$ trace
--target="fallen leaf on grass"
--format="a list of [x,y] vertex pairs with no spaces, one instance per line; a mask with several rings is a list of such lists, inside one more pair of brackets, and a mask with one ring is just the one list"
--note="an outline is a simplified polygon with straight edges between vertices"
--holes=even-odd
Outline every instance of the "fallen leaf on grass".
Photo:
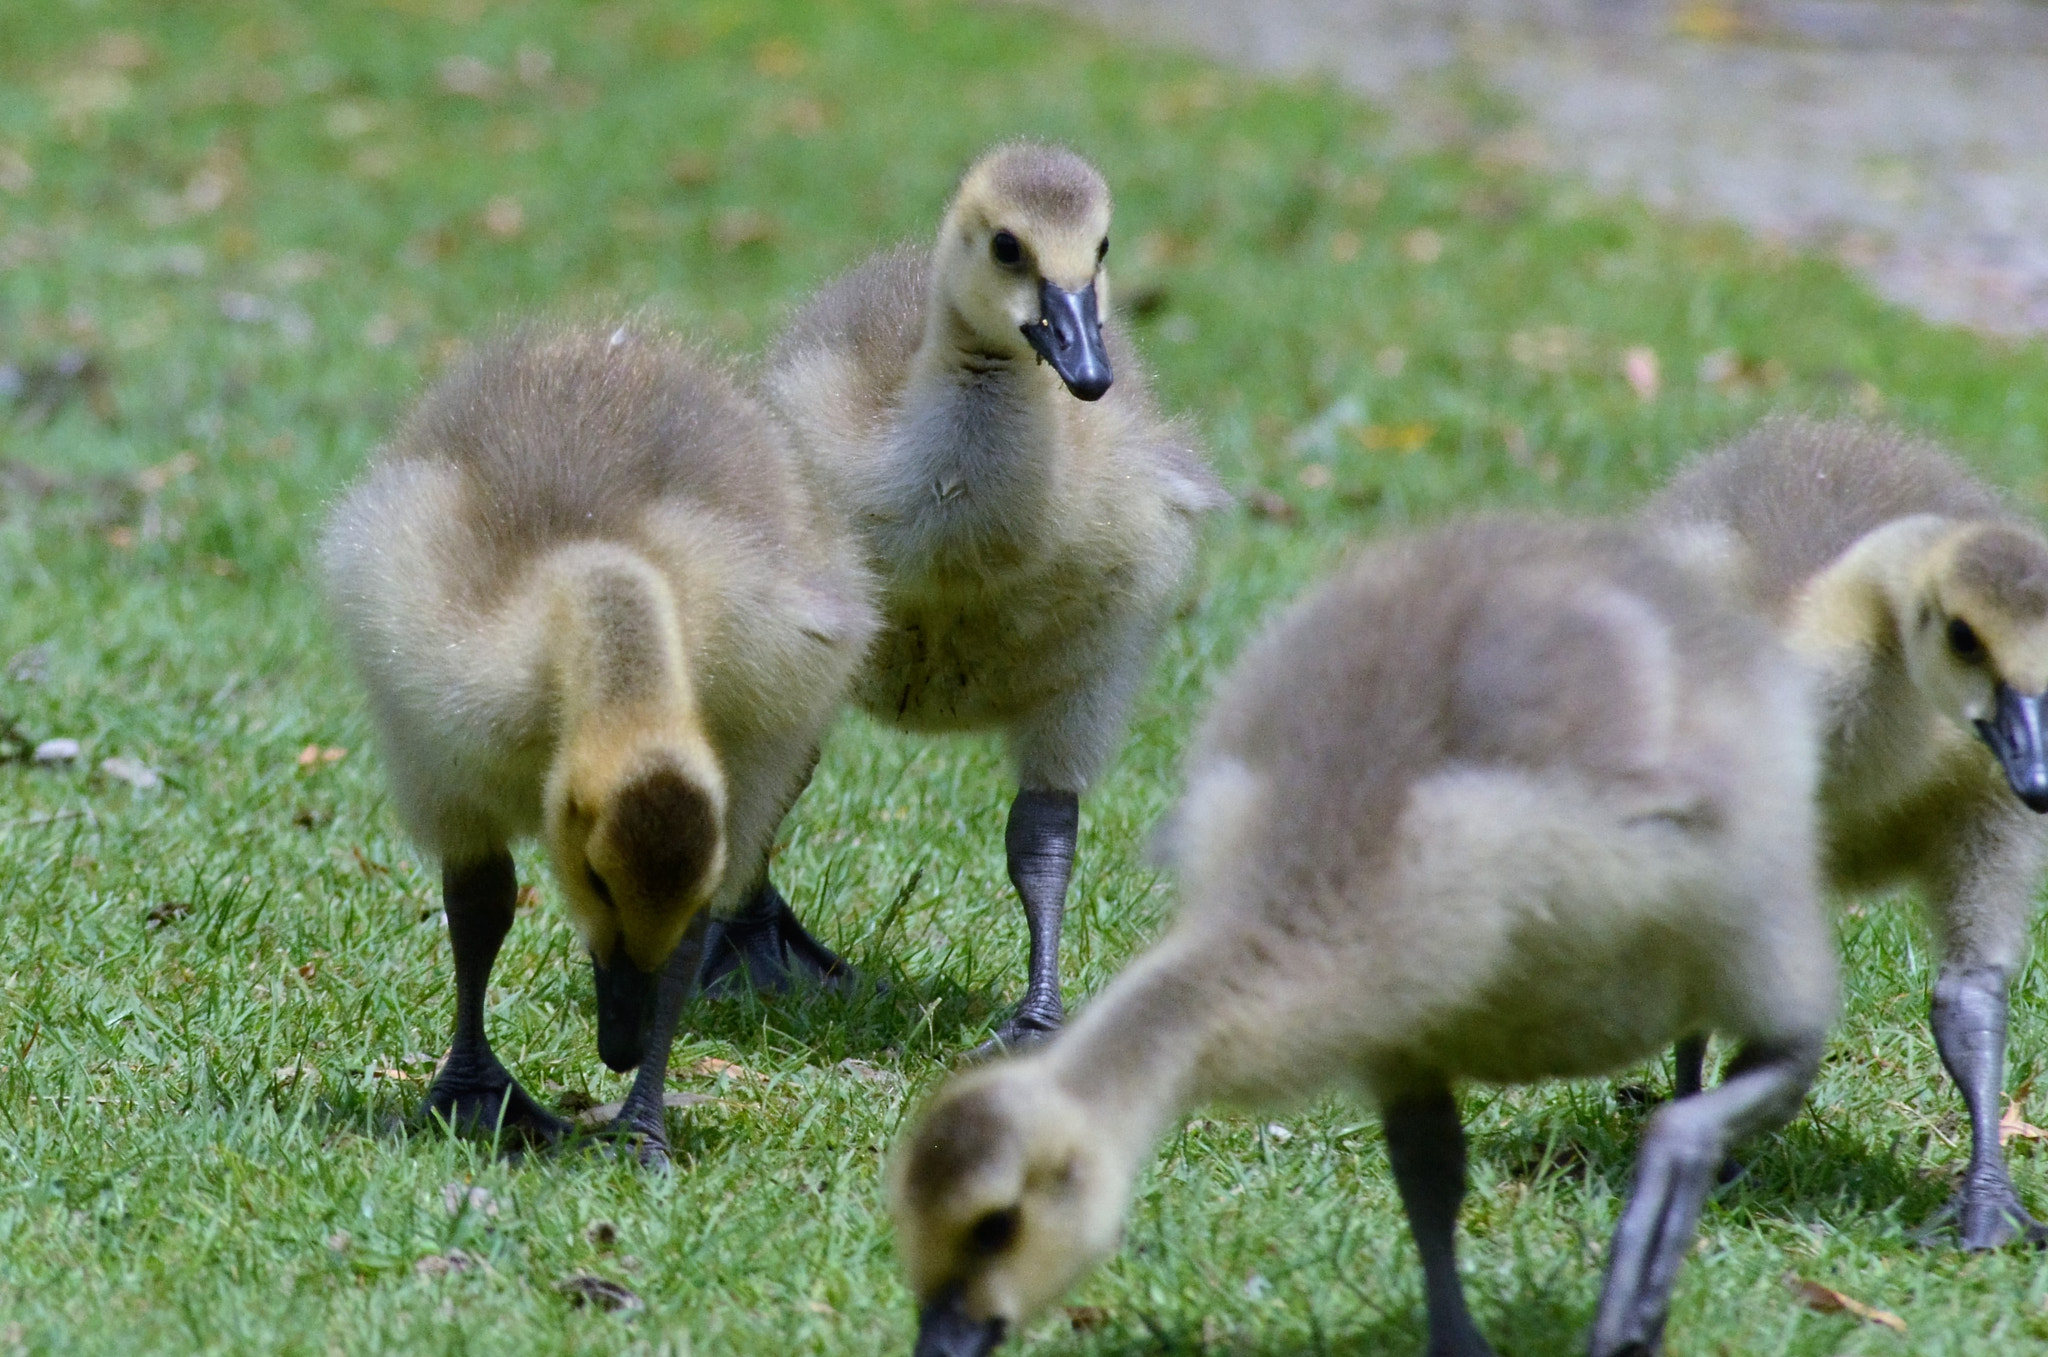
[[302,1082],[310,1086],[319,1083],[319,1070],[303,1060],[297,1060],[273,1069],[273,1080],[278,1083],[295,1085]]
[[1434,425],[1423,421],[1391,426],[1369,424],[1352,431],[1355,438],[1368,451],[1393,451],[1404,455],[1416,452],[1427,446],[1434,433]]
[[2014,1099],[2005,1110],[1999,1124],[1999,1142],[2002,1146],[2014,1139],[2048,1140],[2048,1130],[2025,1121],[2023,1105],[2019,1099]]
[[504,83],[496,69],[482,59],[467,55],[458,55],[444,59],[437,67],[436,73],[440,88],[448,94],[482,100],[496,99]]
[[[604,1126],[616,1119],[623,1107],[623,1102],[615,1102],[588,1108],[576,1114],[576,1120],[580,1126],[592,1129]],[[663,1108],[683,1108],[722,1101],[714,1097],[677,1091],[668,1091],[663,1094],[662,1102]]]
[[644,1301],[633,1291],[623,1284],[580,1272],[553,1283],[553,1290],[567,1297],[576,1306],[589,1305],[608,1312],[632,1312],[644,1309]]
[[690,1068],[692,1073],[704,1076],[723,1076],[760,1083],[768,1082],[770,1075],[752,1070],[735,1062],[713,1057],[703,1057],[694,1062]]
[[371,858],[357,845],[350,845],[350,852],[359,868],[366,877],[389,876],[391,868]]
[[484,1266],[482,1261],[457,1248],[448,1250],[445,1254],[426,1255],[415,1262],[414,1269],[418,1276],[425,1279],[435,1279],[472,1270]]
[[303,769],[310,769],[323,765],[332,765],[347,757],[348,751],[345,747],[322,747],[316,743],[305,746],[296,757],[297,766]]
[[166,901],[155,906],[146,914],[145,927],[153,930],[164,928],[189,914],[192,908],[191,903],[184,901]]
[[893,1071],[882,1068],[865,1061],[849,1058],[840,1062],[835,1068],[839,1071],[866,1081],[887,1084],[896,1084],[901,1082],[901,1076]]
[[1109,1313],[1099,1306],[1065,1306],[1065,1313],[1073,1330],[1077,1332],[1089,1332],[1103,1327],[1109,1322]]
[[1832,1288],[1788,1272],[1783,1277],[1784,1283],[1807,1308],[1822,1313],[1846,1313],[1860,1320],[1881,1325],[1901,1334],[1907,1333],[1907,1323],[1896,1314],[1864,1303]]
[[469,1211],[489,1217],[496,1217],[498,1209],[492,1194],[484,1188],[467,1184],[450,1182],[442,1187],[442,1203],[450,1216],[459,1216]]
[[118,756],[100,760],[100,772],[118,782],[126,782],[138,792],[152,792],[164,784],[164,776],[139,759]]

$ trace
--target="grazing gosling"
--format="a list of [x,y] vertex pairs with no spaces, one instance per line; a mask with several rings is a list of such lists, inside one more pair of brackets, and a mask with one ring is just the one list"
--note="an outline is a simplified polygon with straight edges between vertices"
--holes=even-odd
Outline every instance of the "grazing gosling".
[[616,1128],[641,1135],[643,1159],[663,1158],[662,1094],[670,1037],[700,949],[677,945],[702,909],[730,909],[763,869],[775,828],[807,777],[823,729],[846,690],[877,619],[852,535],[817,506],[773,420],[717,368],[670,337],[635,327],[529,324],[485,344],[430,390],[367,475],[334,509],[320,551],[342,635],[368,688],[400,816],[440,864],[458,991],[453,1045],[427,1096],[426,1111],[459,1126],[553,1140],[567,1125],[534,1102],[492,1052],[483,1025],[487,978],[516,911],[512,841],[539,835],[594,964],[600,1056],[615,1070],[640,1069]]
[[918,1357],[983,1354],[1115,1248],[1133,1181],[1148,1150],[1190,1106],[1216,1100],[1256,1106],[1346,1084],[1382,1110],[1392,1169],[1424,1267],[1431,1355],[1480,1357],[1491,1352],[1466,1310],[1453,1252],[1466,1163],[1453,1084],[1593,1075],[1640,1058],[1697,1026],[1742,1040],[1738,1072],[1719,1088],[1662,1109],[1644,1140],[1634,1190],[1617,1230],[1590,1350],[1598,1357],[1657,1349],[1672,1283],[1726,1145],[1793,1116],[1817,1068],[1836,1000],[1835,968],[1815,879],[1812,796],[1818,750],[1803,672],[1763,626],[1643,539],[1615,529],[1497,518],[1380,546],[1269,629],[1228,679],[1189,756],[1187,793],[1163,839],[1183,894],[1177,923],[1043,1050],[971,1071],[941,1091],[898,1149],[890,1188],[902,1250],[921,1309]]
[[[1019,781],[1005,836],[1008,869],[1031,932],[1028,991],[995,1040],[1010,1045],[1056,1030],[1062,1020],[1057,949],[1078,829],[1078,799],[1116,748],[1130,702],[1170,615],[1185,596],[1196,548],[1198,514],[1223,500],[1186,427],[1161,418],[1140,367],[1113,328],[1104,336],[1111,195],[1098,171],[1075,153],[1020,143],[989,152],[966,173],[931,250],[904,247],[878,255],[822,291],[795,316],[768,359],[763,386],[834,502],[853,520],[882,579],[885,625],[855,692],[869,714],[906,729],[935,732],[999,729],[1007,733]],[[774,922],[791,916],[770,889],[749,910],[750,935],[714,941],[706,979],[741,955],[755,980],[780,978]]]
[[[1929,1228],[1953,1222],[1966,1249],[1996,1248],[2018,1235],[2040,1244],[2048,1233],[2023,1210],[2008,1175],[1999,1138],[2009,979],[2021,962],[2048,835],[2048,754],[2043,754],[2042,709],[2048,682],[2048,539],[1937,447],[1864,422],[1788,420],[1769,421],[1747,437],[1690,465],[1647,507],[1649,518],[1719,554],[1740,588],[1817,668],[1824,711],[1824,759],[1820,796],[1826,877],[1834,889],[1857,892],[1905,882],[1920,886],[1943,952],[1930,1018],[1942,1061],[1964,1096],[1973,1127],[1969,1165],[1952,1199]],[[1694,1039],[1679,1048],[1680,1091],[1698,1087],[1705,1043]]]

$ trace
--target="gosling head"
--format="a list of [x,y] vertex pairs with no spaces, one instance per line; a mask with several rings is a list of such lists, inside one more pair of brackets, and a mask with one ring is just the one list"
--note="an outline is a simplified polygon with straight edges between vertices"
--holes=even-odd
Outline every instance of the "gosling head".
[[635,1068],[645,1054],[653,1025],[660,974],[690,923],[719,884],[725,864],[724,781],[708,748],[673,742],[654,743],[616,734],[575,738],[556,763],[546,787],[544,834],[572,916],[592,958],[597,997],[599,1055],[618,1072]]
[[1997,757],[2015,794],[2035,812],[2048,812],[2048,742],[2044,742],[2043,709],[2048,696],[2048,542],[2036,534],[2007,524],[1972,524],[1943,539],[1924,560],[1917,574],[1915,603],[1905,647],[1908,668],[1916,685],[1965,730],[1974,730]]
[[1108,249],[1111,206],[1107,184],[1091,164],[1068,150],[1032,144],[1012,144],[988,153],[968,171],[946,215],[939,240],[935,283],[950,309],[986,352],[1020,358],[1029,352],[1051,365],[1071,394],[1087,402],[1099,399],[1111,386],[1112,374],[1100,327],[1108,293],[1104,264]]
[[892,1211],[902,1255],[920,1308],[915,1357],[984,1357],[1014,1328],[1056,1300],[1087,1270],[1116,1250],[1128,1183],[1115,1172],[1085,1110],[1050,1077],[1040,1060],[1029,1057],[972,1072],[944,1088],[898,1147],[891,1182]]

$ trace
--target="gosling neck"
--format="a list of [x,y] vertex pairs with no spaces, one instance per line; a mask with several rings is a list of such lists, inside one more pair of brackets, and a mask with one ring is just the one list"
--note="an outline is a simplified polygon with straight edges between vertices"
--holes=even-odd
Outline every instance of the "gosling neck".
[[559,727],[569,739],[627,740],[629,731],[651,735],[678,730],[694,732],[698,723],[696,696],[673,588],[651,566],[628,553],[593,547],[563,553],[552,565],[547,601],[547,654],[559,712]]
[[1914,627],[1916,610],[1922,606],[1924,568],[1929,556],[1958,529],[1954,521],[1935,515],[1916,515],[1892,521],[1866,534],[1807,584],[1794,599],[1788,619],[1788,640],[1794,649],[1830,673],[1879,658],[1903,665],[1905,644]]
[[1168,942],[1143,956],[1104,991],[1053,1044],[1047,1056],[1054,1079],[1085,1106],[1121,1165],[1133,1173],[1153,1145],[1170,1131],[1200,1097],[1199,1069],[1210,1037],[1209,1023],[1216,1010],[1200,979],[1201,959]]
[[919,555],[943,558],[960,554],[984,565],[1027,553],[1047,506],[1055,502],[1060,470],[1059,403],[1070,399],[1055,375],[1020,344],[994,345],[971,328],[936,289],[929,303],[925,336],[915,356],[898,431],[897,518],[908,536],[895,553],[903,565]]

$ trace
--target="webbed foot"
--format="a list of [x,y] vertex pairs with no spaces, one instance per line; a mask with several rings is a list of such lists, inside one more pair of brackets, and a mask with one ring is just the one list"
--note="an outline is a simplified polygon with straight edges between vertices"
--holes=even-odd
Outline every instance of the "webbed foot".
[[1998,1249],[2016,1240],[2034,1248],[2048,1247],[2048,1227],[2034,1220],[2024,1208],[2008,1176],[2002,1171],[1970,1171],[1949,1201],[1913,1234],[1914,1243],[1931,1247],[1953,1227],[1961,1248],[1971,1252]]
[[772,885],[764,885],[733,918],[709,922],[697,985],[703,993],[727,995],[746,989],[781,994],[801,985],[839,990],[854,983],[858,974],[850,964],[815,939]]
[[605,1129],[604,1134],[618,1142],[622,1152],[629,1148],[643,1169],[664,1173],[672,1166],[662,1108],[658,1105],[650,1110],[637,1108],[630,1101]]
[[993,1036],[970,1052],[970,1060],[984,1060],[1027,1050],[1048,1040],[1062,1029],[1064,1016],[1062,1007],[1056,1003],[1049,1005],[1035,1005],[1028,1000],[1013,1015],[999,1026]]
[[544,1108],[526,1092],[494,1056],[468,1060],[451,1056],[435,1079],[422,1108],[422,1120],[430,1125],[438,1121],[464,1134],[519,1140],[534,1144],[554,1144],[566,1137],[572,1125]]

